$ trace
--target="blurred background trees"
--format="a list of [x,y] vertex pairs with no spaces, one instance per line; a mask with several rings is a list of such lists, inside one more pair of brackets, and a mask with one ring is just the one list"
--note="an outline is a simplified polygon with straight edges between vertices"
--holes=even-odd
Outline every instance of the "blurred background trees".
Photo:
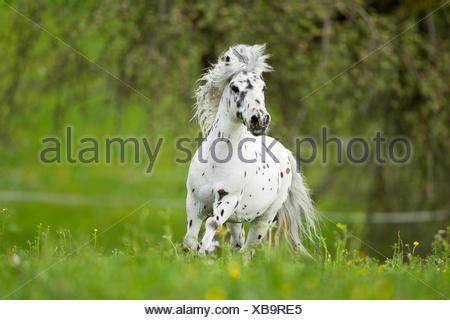
[[[443,1],[374,0],[336,1],[265,1],[261,0],[193,1],[168,0],[142,1],[34,1],[20,0],[0,4],[0,138],[3,173],[7,176],[10,169],[36,162],[40,136],[57,132],[68,123],[75,125],[79,133],[114,134],[129,132],[172,139],[179,135],[194,134],[198,131],[195,123],[189,123],[196,80],[227,46],[239,43],[266,43],[275,72],[266,75],[268,108],[274,119],[271,133],[293,148],[292,137],[303,135],[319,136],[323,125],[334,135],[345,138],[357,134],[371,139],[378,129],[387,137],[402,135],[408,137],[414,146],[413,160],[406,165],[396,166],[391,163],[381,166],[372,161],[359,167],[331,162],[324,165],[317,163],[303,167],[320,209],[326,211],[360,211],[368,213],[386,211],[450,210],[449,180],[450,176],[450,33],[450,5],[431,14]],[[2,188],[9,188],[6,178]],[[12,6],[28,18],[14,11]],[[124,82],[143,94],[129,88]]]

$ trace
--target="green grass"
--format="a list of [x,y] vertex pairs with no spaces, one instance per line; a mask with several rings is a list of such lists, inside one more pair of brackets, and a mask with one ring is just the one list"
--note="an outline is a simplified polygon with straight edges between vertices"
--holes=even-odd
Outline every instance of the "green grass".
[[[434,254],[424,258],[417,257],[413,244],[405,244],[400,240],[394,246],[393,257],[381,262],[367,256],[361,251],[348,251],[347,240],[351,235],[344,224],[326,227],[334,229],[333,244],[329,251],[322,245],[314,255],[316,261],[293,252],[282,242],[277,244],[265,242],[263,246],[257,248],[252,259],[248,254],[234,252],[225,244],[213,255],[204,257],[185,252],[179,244],[178,237],[172,234],[174,229],[183,228],[172,221],[172,213],[165,209],[153,212],[145,207],[126,220],[109,229],[85,227],[91,230],[83,235],[61,227],[57,229],[39,224],[24,246],[19,246],[20,240],[15,244],[5,239],[4,235],[13,232],[17,222],[9,210],[2,212],[1,228],[4,251],[0,258],[0,297],[11,299],[235,299],[442,299],[450,296],[450,279],[447,260],[449,251],[448,242],[443,231],[436,235],[433,245]],[[156,219],[160,224],[152,225]]]

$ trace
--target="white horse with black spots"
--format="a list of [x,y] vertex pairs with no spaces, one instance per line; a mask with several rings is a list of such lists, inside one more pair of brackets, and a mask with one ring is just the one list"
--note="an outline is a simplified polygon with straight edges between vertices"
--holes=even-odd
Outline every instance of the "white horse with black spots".
[[[264,92],[265,84],[261,73],[273,70],[266,62],[268,56],[264,55],[265,45],[238,45],[230,48],[222,54],[218,61],[201,78],[202,83],[196,93],[195,115],[206,138],[200,146],[191,162],[187,183],[187,231],[184,241],[185,246],[204,254],[214,251],[218,244],[214,239],[216,231],[224,224],[230,230],[232,246],[244,250],[264,239],[272,222],[277,221],[287,232],[291,241],[299,250],[306,252],[302,242],[305,236],[312,236],[316,234],[316,223],[317,219],[308,190],[304,183],[302,175],[298,172],[295,158],[281,143],[265,134],[271,119],[266,109]],[[202,240],[198,242],[199,231],[205,220],[205,232]],[[250,222],[248,235],[245,240],[244,222]]]

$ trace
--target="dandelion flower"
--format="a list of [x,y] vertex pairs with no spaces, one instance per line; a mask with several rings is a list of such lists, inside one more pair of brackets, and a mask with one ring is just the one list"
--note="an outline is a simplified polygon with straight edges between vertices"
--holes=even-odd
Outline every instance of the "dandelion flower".
[[417,240],[413,242],[413,247],[414,245],[412,252],[414,255],[416,247],[420,244],[419,243]]
[[235,279],[239,278],[240,274],[240,269],[238,264],[233,262],[228,265],[228,270],[229,276],[233,279]]
[[217,229],[217,235],[222,238],[226,236],[225,235],[228,233],[228,229],[226,227],[222,226],[218,231]]
[[343,230],[346,228],[346,225],[342,223],[337,223],[336,226],[338,229]]

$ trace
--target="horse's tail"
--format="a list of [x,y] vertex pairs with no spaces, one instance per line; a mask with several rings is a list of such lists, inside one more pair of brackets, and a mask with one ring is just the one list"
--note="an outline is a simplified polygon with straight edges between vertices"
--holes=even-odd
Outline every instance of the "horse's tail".
[[304,236],[313,241],[318,236],[318,218],[314,209],[313,203],[310,196],[309,191],[303,180],[301,172],[297,172],[297,161],[291,153],[289,159],[291,167],[292,176],[292,180],[287,199],[283,204],[278,214],[278,218],[280,225],[280,230],[285,230],[288,237],[292,242],[296,248],[305,253],[308,253],[302,243]]

